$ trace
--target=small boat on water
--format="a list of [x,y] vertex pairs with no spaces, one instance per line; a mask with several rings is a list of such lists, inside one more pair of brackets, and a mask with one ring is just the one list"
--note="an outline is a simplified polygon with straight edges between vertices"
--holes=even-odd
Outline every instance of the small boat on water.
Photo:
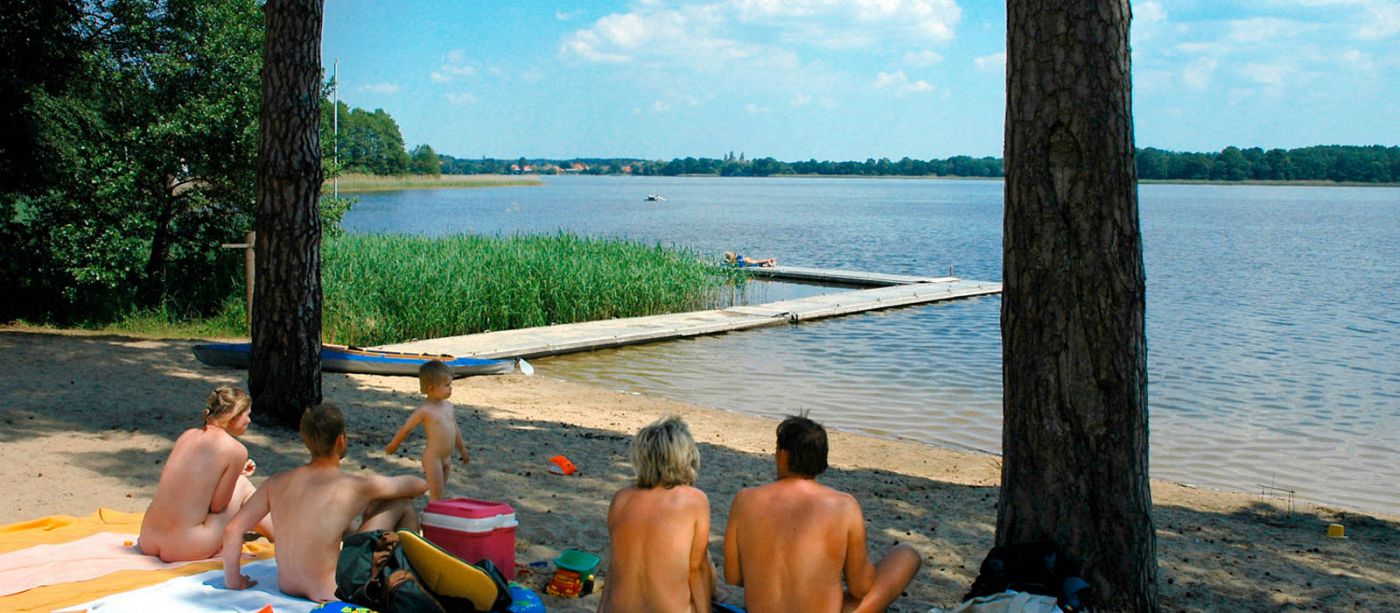
[[[510,360],[482,359],[445,355],[406,353],[327,344],[321,347],[322,371],[367,374],[417,376],[419,367],[428,361],[439,360],[447,364],[456,377],[479,375],[507,374],[515,371],[517,362]],[[211,366],[237,368],[248,368],[251,354],[251,343],[213,343],[196,345],[192,349],[198,361]],[[522,371],[527,367],[522,363]]]
[[665,201],[665,198],[659,194],[649,194],[645,199],[645,201]]

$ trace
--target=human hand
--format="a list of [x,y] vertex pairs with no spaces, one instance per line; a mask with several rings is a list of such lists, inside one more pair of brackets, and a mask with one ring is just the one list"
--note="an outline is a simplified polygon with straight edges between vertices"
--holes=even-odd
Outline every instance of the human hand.
[[257,467],[255,462],[250,458],[246,462],[241,474],[246,477],[251,476],[255,473]]
[[464,450],[462,450],[460,458],[461,463],[466,464],[470,464],[470,458],[468,453]]
[[231,580],[226,576],[226,588],[232,590],[242,590],[250,588],[256,585],[257,581],[250,578],[249,576],[238,573],[235,579]]

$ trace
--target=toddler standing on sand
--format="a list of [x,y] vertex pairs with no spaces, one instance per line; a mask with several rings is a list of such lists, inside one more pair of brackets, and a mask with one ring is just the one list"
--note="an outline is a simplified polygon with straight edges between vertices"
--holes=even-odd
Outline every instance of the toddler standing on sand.
[[461,461],[465,464],[469,462],[469,456],[455,418],[454,406],[446,400],[451,396],[453,376],[449,367],[441,361],[435,360],[423,364],[419,371],[420,389],[426,396],[425,402],[411,414],[385,449],[386,453],[393,454],[407,435],[418,425],[422,425],[427,438],[422,463],[429,489],[430,501],[436,501],[443,497],[444,484],[450,470],[451,451],[454,444],[461,456]]

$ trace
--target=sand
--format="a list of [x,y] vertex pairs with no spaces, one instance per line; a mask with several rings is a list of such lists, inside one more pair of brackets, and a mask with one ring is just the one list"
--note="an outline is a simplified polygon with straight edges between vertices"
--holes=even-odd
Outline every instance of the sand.
[[[99,507],[141,512],[148,504],[172,441],[185,429],[197,425],[204,397],[217,385],[246,385],[246,372],[208,368],[193,360],[188,340],[164,340],[0,328],[0,480],[8,490],[8,503],[0,507],[0,525],[53,514],[84,515]],[[561,381],[541,372],[532,377],[513,375],[457,380],[453,397],[472,457],[470,466],[457,465],[448,483],[449,495],[507,501],[519,515],[517,558],[522,563],[548,560],[567,547],[607,555],[606,511],[610,495],[631,479],[626,453],[630,433],[665,413],[680,413],[701,442],[702,464],[698,486],[709,494],[713,516],[711,555],[718,563],[728,506],[739,488],[771,480],[774,421]],[[1258,495],[1214,491],[1154,480],[1161,600],[1165,610],[1400,610],[1400,519],[1299,504],[1294,510]],[[872,552],[877,555],[898,541],[912,544],[924,557],[924,567],[894,610],[918,611],[955,605],[966,591],[994,537],[999,458],[838,432],[831,435],[833,468],[820,481],[857,496],[869,521]],[[326,374],[323,395],[346,409],[351,442],[345,469],[389,474],[417,472],[423,440],[419,431],[391,458],[381,450],[420,398],[414,378]],[[243,439],[260,470],[254,481],[307,461],[307,454],[294,432],[256,423]],[[581,469],[578,476],[549,475],[547,457],[563,453]],[[598,595],[579,600],[545,599],[550,610],[595,609]],[[1326,538],[1329,523],[1345,524],[1348,539]],[[742,590],[721,586],[720,598],[739,603]],[[547,576],[524,577],[542,592]]]

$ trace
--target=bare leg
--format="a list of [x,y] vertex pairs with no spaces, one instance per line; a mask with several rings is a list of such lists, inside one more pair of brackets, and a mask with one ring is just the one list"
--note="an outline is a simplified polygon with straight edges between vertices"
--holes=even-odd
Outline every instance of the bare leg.
[[428,485],[429,497],[429,501],[435,501],[441,499],[443,494],[445,477],[443,466],[443,462],[438,459],[425,455],[422,463]]
[[862,613],[881,612],[886,610],[902,593],[912,580],[922,564],[922,560],[917,551],[907,544],[901,544],[894,547],[876,564],[874,582],[866,596],[857,602],[847,594],[847,599],[842,611],[854,611]]
[[[240,476],[235,487],[227,514],[229,520],[247,501],[256,492],[256,488],[246,476]],[[267,514],[254,528],[254,531],[273,542],[272,520],[271,514]]]
[[418,533],[421,529],[417,515],[412,506],[412,499],[406,498],[373,501],[366,508],[359,531],[403,529]]

